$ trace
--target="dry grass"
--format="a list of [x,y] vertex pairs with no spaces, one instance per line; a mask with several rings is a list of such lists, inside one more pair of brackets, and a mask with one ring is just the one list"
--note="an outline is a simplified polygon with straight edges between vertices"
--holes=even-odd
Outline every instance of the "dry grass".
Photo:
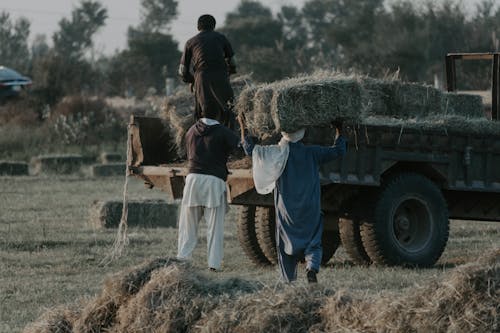
[[[46,311],[62,305],[64,309],[71,308],[76,301],[81,314],[84,307],[78,304],[87,304],[101,295],[106,277],[126,271],[148,258],[175,256],[177,243],[177,230],[173,228],[129,228],[129,244],[124,255],[106,266],[98,265],[109,252],[116,235],[116,229],[95,229],[87,223],[89,216],[89,208],[94,200],[108,201],[117,198],[123,189],[123,177],[112,177],[100,179],[71,176],[35,177],[2,177],[0,197],[0,302],[0,332],[20,332],[28,323],[33,322]],[[495,222],[451,221],[450,238],[445,251],[435,267],[428,269],[410,269],[395,267],[362,267],[353,265],[341,247],[329,264],[320,271],[316,296],[325,300],[336,295],[346,295],[357,302],[362,300],[366,304],[385,295],[390,295],[393,301],[408,295],[413,295],[421,289],[447,280],[456,265],[464,264],[484,256],[489,248],[498,246],[500,239],[500,224]],[[269,304],[266,309],[280,309],[277,320],[284,324],[287,311],[295,311],[279,301],[292,299],[287,296],[270,298],[276,292],[283,290],[277,282],[279,275],[275,267],[261,268],[254,266],[243,253],[236,236],[236,218],[239,208],[231,205],[231,210],[226,218],[225,233],[225,254],[222,273],[206,275],[206,231],[203,222],[200,226],[199,243],[193,254],[193,261],[189,271],[202,275],[214,284],[232,279],[239,281],[250,281],[251,286],[263,286],[256,295],[262,299],[261,304]],[[129,185],[130,200],[165,199],[165,193],[145,189],[142,182],[132,178]],[[306,291],[304,266],[299,266],[299,281],[294,288]],[[232,304],[244,307],[247,302],[259,302],[238,296],[239,301]],[[199,323],[210,314],[211,319],[216,313],[212,311],[201,317]],[[273,312],[266,313],[262,312],[258,315],[273,318]],[[252,326],[257,323],[241,314]],[[237,327],[238,323],[231,321],[228,327]],[[336,294],[321,294],[327,290]],[[290,289],[291,297],[296,292]]]

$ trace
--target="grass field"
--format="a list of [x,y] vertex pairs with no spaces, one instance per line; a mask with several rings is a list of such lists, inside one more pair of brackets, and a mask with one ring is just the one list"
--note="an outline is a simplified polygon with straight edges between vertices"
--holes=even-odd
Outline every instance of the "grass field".
[[[79,176],[61,177],[0,177],[0,332],[18,332],[28,323],[34,320],[47,308],[74,302],[80,298],[88,298],[99,292],[103,280],[107,274],[119,271],[153,257],[176,255],[176,229],[151,229],[135,228],[128,231],[131,241],[124,256],[108,265],[102,265],[101,261],[111,249],[115,235],[115,230],[95,230],[87,223],[90,206],[94,200],[121,199],[124,178],[91,179]],[[489,249],[500,244],[500,223],[452,221],[450,237],[446,250],[436,266],[431,269],[414,269],[353,266],[340,248],[328,266],[321,271],[319,277],[321,286],[336,289],[348,289],[351,293],[363,295],[375,295],[379,293],[404,293],[406,289],[443,277],[455,266],[480,257]],[[213,274],[214,278],[238,277],[259,281],[271,287],[279,280],[276,269],[258,269],[244,256],[236,238],[235,218],[238,208],[233,206],[226,219],[225,258],[222,272]],[[146,190],[140,181],[132,179],[129,186],[130,199],[155,198],[166,198],[165,194],[157,190]],[[206,271],[206,245],[202,231],[194,259],[194,267]],[[299,284],[304,283],[304,271],[299,271]]]

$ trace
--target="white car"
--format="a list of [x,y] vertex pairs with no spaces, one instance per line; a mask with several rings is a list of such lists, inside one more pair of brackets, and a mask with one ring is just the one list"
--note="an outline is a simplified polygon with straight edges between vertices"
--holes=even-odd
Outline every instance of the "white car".
[[23,76],[14,70],[0,65],[0,101],[12,97],[16,96],[24,89],[31,86],[32,82],[30,78]]

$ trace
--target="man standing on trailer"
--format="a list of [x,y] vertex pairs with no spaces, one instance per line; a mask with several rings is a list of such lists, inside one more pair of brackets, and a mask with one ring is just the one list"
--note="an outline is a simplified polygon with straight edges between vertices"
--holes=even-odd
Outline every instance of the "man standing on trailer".
[[192,84],[195,96],[195,120],[199,119],[203,113],[207,112],[208,105],[215,105],[220,114],[222,123],[230,128],[234,128],[235,117],[232,110],[234,95],[229,79],[230,74],[236,73],[235,65],[233,59],[234,53],[230,43],[223,34],[214,31],[216,23],[215,18],[210,15],[201,15],[198,20],[198,27],[199,33],[187,41],[184,51],[181,58],[179,69],[179,74],[184,82]]
[[186,133],[186,147],[188,162],[188,173],[185,183],[179,221],[178,248],[177,258],[183,260],[190,260],[197,241],[198,224],[203,216],[207,223],[207,258],[209,270],[215,271],[220,270],[223,257],[223,242],[224,220],[227,209],[226,192],[226,181],[228,173],[226,164],[229,155],[240,143],[238,136],[232,131],[218,122],[217,117],[217,106],[208,104],[209,107],[202,112],[201,117]]
[[319,165],[333,160],[344,155],[346,151],[346,141],[340,134],[340,125],[336,125],[336,133],[334,147],[323,147],[315,145],[306,146],[301,141],[305,133],[305,128],[289,134],[282,131],[282,138],[278,145],[263,146],[255,145],[246,137],[244,131],[245,125],[243,117],[239,116],[242,143],[246,154],[252,156],[253,175],[256,191],[261,194],[267,194],[274,190],[274,198],[276,213],[276,239],[279,265],[282,277],[287,282],[291,282],[297,279],[297,264],[303,257],[306,261],[307,279],[309,283],[316,283],[322,257],[322,250],[321,241],[323,229],[323,224],[321,212]]

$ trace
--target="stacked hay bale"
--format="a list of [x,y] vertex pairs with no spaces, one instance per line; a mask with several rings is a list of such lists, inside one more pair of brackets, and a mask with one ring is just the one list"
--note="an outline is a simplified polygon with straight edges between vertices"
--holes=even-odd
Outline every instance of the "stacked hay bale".
[[[175,227],[178,219],[178,205],[168,203],[163,200],[132,200],[128,202],[128,213],[127,222],[129,226],[152,227]],[[118,200],[114,201],[98,201],[94,202],[89,211],[89,223],[95,228],[111,228],[118,227],[121,219],[123,202]]]
[[[250,132],[262,140],[283,131],[292,132],[302,128],[327,128],[333,120],[341,120],[358,125],[406,126],[412,128],[427,129],[464,130],[479,134],[485,129],[491,133],[500,133],[500,124],[489,122],[484,115],[481,97],[477,96],[443,92],[430,86],[396,80],[382,80],[356,75],[344,75],[336,73],[321,72],[313,75],[300,77],[244,89],[236,105],[238,113],[245,115]],[[330,135],[323,134],[314,137],[314,143],[330,143]],[[323,136],[327,141],[322,141]]]
[[16,161],[0,161],[0,176],[18,176],[29,175],[29,167],[28,163],[24,162]]
[[123,159],[121,155],[117,153],[113,153],[103,152],[100,157],[101,164],[95,164],[91,166],[91,175],[95,177],[117,176],[121,176],[125,174],[126,169],[126,165],[123,161]]
[[49,174],[69,174],[74,173],[80,171],[82,165],[90,163],[95,160],[94,158],[84,157],[80,155],[74,154],[73,155],[69,154],[70,155],[43,155],[36,157],[32,158],[31,163],[34,174],[48,173]]
[[117,153],[106,152],[102,152],[100,155],[100,162],[103,164],[115,163],[122,162],[123,160],[123,158],[121,154]]
[[126,170],[126,164],[124,163],[109,163],[105,164],[96,164],[91,166],[91,172],[92,176],[97,177],[118,176],[122,176],[125,174]]

